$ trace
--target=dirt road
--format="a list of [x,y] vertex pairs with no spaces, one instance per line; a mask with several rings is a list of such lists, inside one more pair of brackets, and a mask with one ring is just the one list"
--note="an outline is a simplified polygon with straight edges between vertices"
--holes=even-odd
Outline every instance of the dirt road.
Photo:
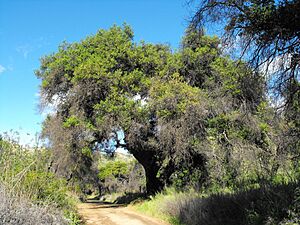
[[168,225],[165,223],[157,220],[137,213],[124,206],[116,205],[112,204],[96,203],[83,203],[78,205],[78,209],[80,214],[84,219],[87,225]]

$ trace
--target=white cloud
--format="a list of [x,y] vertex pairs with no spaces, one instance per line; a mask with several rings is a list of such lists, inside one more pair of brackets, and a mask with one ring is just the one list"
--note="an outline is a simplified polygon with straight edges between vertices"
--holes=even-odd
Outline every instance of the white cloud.
[[7,68],[8,71],[13,71],[14,69],[12,65],[8,65]]
[[26,45],[21,45],[16,48],[16,51],[22,54],[25,59],[27,59],[28,55],[32,50],[32,47],[28,44],[24,44]]
[[0,74],[4,72],[6,69],[4,66],[0,65]]
[[46,38],[41,36],[41,37],[34,39],[30,40],[26,43],[23,43],[17,46],[16,46],[15,50],[19,53],[25,58],[23,59],[27,59],[30,53],[31,53],[46,46],[49,46],[51,42],[49,41],[48,37]]
[[34,40],[34,43],[36,43],[35,45],[37,49],[39,49],[45,46],[49,46],[50,45],[50,41],[49,40],[47,36],[47,38],[42,36]]

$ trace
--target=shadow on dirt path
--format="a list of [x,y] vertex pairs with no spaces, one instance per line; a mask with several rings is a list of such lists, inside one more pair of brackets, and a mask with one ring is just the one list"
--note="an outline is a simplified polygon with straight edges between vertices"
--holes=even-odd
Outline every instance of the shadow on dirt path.
[[150,217],[143,215],[133,211],[124,205],[106,203],[100,202],[93,201],[79,204],[78,209],[79,213],[83,218],[87,225],[168,225],[167,223],[159,221]]

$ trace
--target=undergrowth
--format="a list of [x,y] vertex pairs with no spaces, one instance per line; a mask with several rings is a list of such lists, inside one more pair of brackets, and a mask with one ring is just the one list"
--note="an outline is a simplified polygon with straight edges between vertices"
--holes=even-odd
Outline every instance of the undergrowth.
[[20,198],[12,195],[2,186],[0,186],[0,224],[11,225],[41,225],[60,224],[64,225],[69,223],[67,219],[64,217],[62,212],[55,208],[50,206],[33,204],[29,200]]
[[156,195],[148,200],[133,206],[136,210],[151,216],[159,218],[168,222],[174,225],[234,225],[295,225],[299,225],[300,217],[300,195],[299,183],[288,183],[290,184],[272,185],[266,185],[256,189],[241,191],[223,193],[221,192],[213,194],[197,193],[193,191],[187,192],[178,192],[174,189],[170,188],[163,192]]
[[[75,208],[75,198],[69,194],[71,190],[64,179],[58,178],[48,170],[50,153],[48,150],[40,148],[26,148],[11,140],[0,139],[0,187],[1,191],[0,224],[74,224],[72,225],[80,224],[80,220]],[[3,207],[6,205],[10,207]]]

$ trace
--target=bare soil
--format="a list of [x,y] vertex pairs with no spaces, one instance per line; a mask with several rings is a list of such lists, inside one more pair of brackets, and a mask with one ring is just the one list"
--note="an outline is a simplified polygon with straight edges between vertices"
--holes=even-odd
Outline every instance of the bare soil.
[[112,204],[102,203],[97,203],[83,203],[78,205],[79,214],[83,217],[84,221],[87,225],[169,225],[166,223],[158,220],[138,213],[123,205]]

